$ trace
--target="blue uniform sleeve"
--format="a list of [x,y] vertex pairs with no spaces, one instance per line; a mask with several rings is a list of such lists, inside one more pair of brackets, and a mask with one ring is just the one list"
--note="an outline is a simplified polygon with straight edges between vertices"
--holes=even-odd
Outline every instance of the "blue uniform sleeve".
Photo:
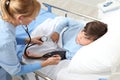
[[[15,32],[15,27],[7,22],[0,20],[0,34],[1,32],[0,37],[0,66],[7,72],[11,75],[20,75],[25,74],[29,72],[32,72],[41,68],[41,64],[40,62],[38,63],[31,64],[21,65],[21,64],[16,53],[16,47]],[[21,41],[18,43],[24,43],[24,39],[22,37],[21,39],[17,38],[18,41]]]
[[27,44],[25,42],[25,38],[17,37],[16,36],[16,40],[18,45],[21,44]]
[[31,72],[33,72],[41,68],[41,67],[40,63],[33,63],[35,64],[30,64],[22,65],[21,68],[20,72],[16,73],[16,75],[21,75]]
[[[11,75],[20,75],[25,74],[31,72],[32,72],[41,68],[41,66],[40,62],[38,63],[31,64],[21,65],[21,64],[17,56],[15,49],[15,47],[12,47],[16,45],[10,41],[8,43],[4,43],[3,45],[4,46],[0,48],[1,52],[0,57],[1,55],[0,61],[0,65],[3,69],[4,67],[4,71],[5,70]],[[8,50],[5,50],[6,49]]]

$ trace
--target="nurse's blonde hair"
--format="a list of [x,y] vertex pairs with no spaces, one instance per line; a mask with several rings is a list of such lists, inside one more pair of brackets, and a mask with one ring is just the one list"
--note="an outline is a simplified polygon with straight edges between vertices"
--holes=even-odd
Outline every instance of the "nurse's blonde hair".
[[9,22],[11,22],[11,20],[14,20],[15,16],[15,14],[20,14],[25,17],[33,16],[36,17],[38,12],[39,12],[40,8],[41,8],[40,3],[36,0],[1,0],[0,3],[1,1],[0,7],[1,13],[2,17],[1,15],[2,19],[3,19]]

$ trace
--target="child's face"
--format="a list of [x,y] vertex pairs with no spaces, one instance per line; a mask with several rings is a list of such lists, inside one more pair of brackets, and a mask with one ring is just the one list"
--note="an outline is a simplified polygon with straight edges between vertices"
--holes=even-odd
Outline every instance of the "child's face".
[[89,44],[94,41],[94,37],[90,37],[85,35],[87,34],[83,31],[80,31],[78,34],[76,39],[76,43],[84,46]]

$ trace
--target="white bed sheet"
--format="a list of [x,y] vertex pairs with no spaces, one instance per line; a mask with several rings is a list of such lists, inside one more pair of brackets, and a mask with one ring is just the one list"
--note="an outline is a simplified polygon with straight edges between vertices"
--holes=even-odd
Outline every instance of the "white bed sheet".
[[73,73],[69,73],[67,70],[67,68],[64,68],[60,70],[57,75],[57,79],[55,80],[95,80],[104,79],[108,79],[109,75],[102,73],[104,74],[81,74]]
[[[70,62],[70,60],[63,60],[57,65],[53,65],[45,67],[37,71],[41,72],[49,77],[54,80],[99,80],[101,78],[108,79],[110,77],[110,73],[106,73],[96,74],[82,74],[72,73],[68,72],[67,68]],[[35,80],[35,75],[33,73],[29,73],[28,76],[29,76],[29,80]],[[28,59],[27,64],[28,62],[31,63],[39,61],[40,60],[29,60]],[[45,79],[39,78],[39,80],[43,80]]]

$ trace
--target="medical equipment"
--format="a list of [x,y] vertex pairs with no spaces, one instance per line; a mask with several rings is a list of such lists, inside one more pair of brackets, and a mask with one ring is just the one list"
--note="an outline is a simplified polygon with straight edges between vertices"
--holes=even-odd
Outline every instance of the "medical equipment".
[[46,36],[42,36],[40,39],[40,41],[44,42],[48,40],[48,37]]
[[104,13],[112,11],[117,9],[120,8],[120,1],[116,0],[108,0],[104,2],[99,4],[98,6]]

